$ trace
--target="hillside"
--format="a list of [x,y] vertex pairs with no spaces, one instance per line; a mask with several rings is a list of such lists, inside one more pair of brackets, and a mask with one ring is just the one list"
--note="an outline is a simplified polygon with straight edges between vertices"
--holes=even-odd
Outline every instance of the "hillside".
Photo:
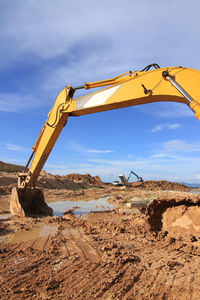
[[3,162],[4,161],[0,161],[0,172],[12,173],[17,172],[23,172],[24,168],[24,166],[12,164]]
[[[94,177],[89,174],[70,174],[62,176],[58,175],[53,175],[42,170],[37,182],[37,187],[49,189],[63,189],[76,190],[92,186],[100,186],[104,185],[99,176],[94,176]],[[0,195],[5,195],[11,192],[12,187],[16,186],[17,182],[17,172],[21,172],[24,171],[24,167],[22,166],[1,162],[0,163]]]

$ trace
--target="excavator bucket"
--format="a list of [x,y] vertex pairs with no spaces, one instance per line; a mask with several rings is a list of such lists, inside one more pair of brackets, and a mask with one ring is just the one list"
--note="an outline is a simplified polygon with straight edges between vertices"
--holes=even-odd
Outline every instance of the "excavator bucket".
[[10,211],[12,216],[18,216],[22,217],[29,216],[50,216],[53,214],[53,210],[46,204],[42,190],[37,188],[29,189],[22,190],[17,188],[13,188],[12,191],[10,202]]

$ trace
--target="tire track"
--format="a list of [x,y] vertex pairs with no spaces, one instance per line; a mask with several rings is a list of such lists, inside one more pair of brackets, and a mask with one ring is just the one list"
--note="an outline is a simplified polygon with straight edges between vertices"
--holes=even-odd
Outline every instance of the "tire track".
[[86,260],[92,263],[99,263],[101,259],[99,254],[95,248],[88,242],[80,231],[76,229],[68,229],[70,230],[65,230],[64,229],[63,234],[66,239],[65,246],[67,250],[66,251],[70,256],[74,255],[78,255],[85,259]]

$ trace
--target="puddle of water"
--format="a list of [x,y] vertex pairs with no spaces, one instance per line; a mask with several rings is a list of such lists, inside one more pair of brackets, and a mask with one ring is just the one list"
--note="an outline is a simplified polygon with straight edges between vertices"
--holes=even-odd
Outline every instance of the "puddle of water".
[[200,194],[200,191],[190,191],[190,193],[195,194]]
[[41,227],[37,227],[32,230],[24,231],[19,231],[13,234],[8,234],[7,237],[7,242],[14,243],[19,243],[24,242],[37,238],[40,233],[41,229]]
[[81,215],[83,216],[91,212],[92,211],[98,211],[111,210],[115,207],[114,206],[113,204],[110,204],[106,201],[110,198],[108,197],[104,197],[96,200],[82,201],[72,201],[68,200],[64,201],[60,201],[48,203],[48,207],[49,206],[53,209],[55,217],[56,216],[60,216],[64,214],[64,212],[75,207],[78,207],[74,209],[74,215],[77,216]]
[[[114,205],[108,203],[107,201],[110,197],[104,197],[97,200],[83,201],[63,201],[48,203],[48,204],[53,210],[55,216],[60,216],[64,214],[64,212],[75,207],[77,208],[74,211],[75,216],[79,215],[84,216],[92,211],[97,211],[112,210],[114,207]],[[31,230],[25,230],[19,231],[13,234],[8,234],[4,236],[0,236],[0,242],[20,243],[29,241],[38,238],[48,236],[48,235],[53,236],[56,234],[57,229],[57,225],[50,225],[44,224],[36,227]],[[11,218],[11,214],[7,214],[3,215],[0,215],[0,221],[5,221]]]
[[16,243],[27,242],[27,241],[35,239],[39,237],[44,237],[50,235],[50,236],[54,236],[55,235],[57,230],[57,226],[53,225],[48,225],[44,224],[46,225],[41,225],[31,230],[23,231],[19,231],[13,234],[9,234],[4,237],[4,241],[12,243]]

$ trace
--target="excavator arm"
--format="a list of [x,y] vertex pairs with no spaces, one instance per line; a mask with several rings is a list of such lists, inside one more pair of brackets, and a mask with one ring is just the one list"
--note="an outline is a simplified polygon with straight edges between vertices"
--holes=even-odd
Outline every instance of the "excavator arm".
[[135,172],[131,171],[127,179],[128,183],[129,181],[129,180],[132,174],[136,177],[139,182],[143,182],[143,179],[136,174]]
[[[184,103],[190,107],[195,113],[195,117],[200,120],[200,71],[182,67],[174,67],[160,68],[156,63],[148,66],[141,71],[130,71],[111,79],[94,82],[86,83],[83,86],[72,88],[69,84],[59,93],[51,110],[48,115],[48,119],[44,124],[36,141],[32,149],[32,154],[27,164],[26,169],[30,171],[18,174],[18,187],[13,192],[13,196],[11,202],[11,213],[24,215],[28,214],[25,210],[29,211],[31,194],[32,194],[38,177],[62,129],[65,125],[69,116],[78,116],[125,107],[163,101],[168,101]],[[97,91],[78,98],[73,98],[77,89],[91,89],[93,88],[102,88]],[[33,200],[32,209],[38,200]],[[47,215],[51,212],[47,208]],[[149,70],[152,66],[156,69]],[[40,192],[40,199],[42,197]]]

